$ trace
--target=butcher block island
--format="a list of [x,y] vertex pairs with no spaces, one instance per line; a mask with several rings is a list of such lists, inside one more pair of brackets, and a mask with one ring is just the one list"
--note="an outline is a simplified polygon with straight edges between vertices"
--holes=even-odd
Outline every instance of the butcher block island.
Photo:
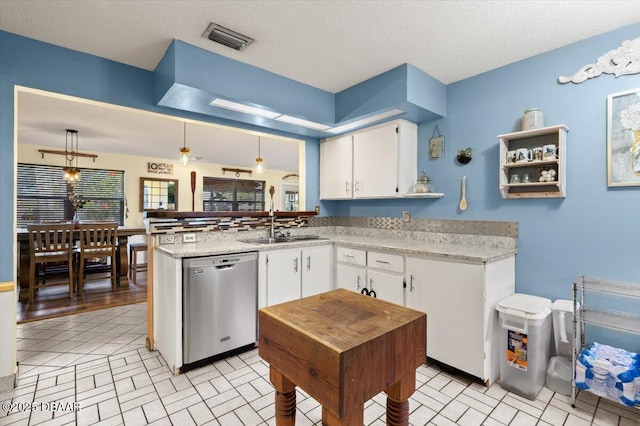
[[270,379],[276,390],[276,425],[295,425],[295,386],[301,387],[321,404],[323,425],[363,425],[363,404],[381,391],[387,392],[387,425],[408,425],[408,399],[415,389],[416,368],[426,362],[426,314],[344,289],[338,289],[329,292],[259,309],[259,355],[270,364]]

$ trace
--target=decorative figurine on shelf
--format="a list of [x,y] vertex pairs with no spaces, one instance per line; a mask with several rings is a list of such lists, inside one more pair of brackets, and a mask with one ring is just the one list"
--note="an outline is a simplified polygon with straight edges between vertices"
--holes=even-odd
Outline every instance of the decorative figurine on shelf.
[[457,161],[461,164],[466,164],[470,162],[472,158],[472,148],[470,147],[465,148],[467,149],[458,150],[457,159]]
[[419,176],[418,176],[416,184],[413,187],[414,193],[424,193],[431,192],[430,186],[431,180],[426,174],[423,170]]
[[541,171],[541,175],[539,178],[539,182],[552,182],[556,180],[556,178],[557,172],[553,169],[549,169],[551,170],[543,170]]

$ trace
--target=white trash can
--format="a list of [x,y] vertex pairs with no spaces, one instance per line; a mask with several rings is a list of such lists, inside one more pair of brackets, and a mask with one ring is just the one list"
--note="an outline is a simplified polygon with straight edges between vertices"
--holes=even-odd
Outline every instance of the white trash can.
[[546,378],[546,386],[553,391],[567,396],[571,396],[571,381],[573,372],[572,363],[572,359],[567,358],[560,356],[555,356],[550,359],[547,371]]
[[[555,392],[565,395],[571,395],[571,381],[573,373],[572,363],[573,341],[574,337],[573,326],[573,312],[574,308],[572,300],[558,299],[553,302],[550,308],[552,312],[553,324],[553,328],[556,356],[551,358],[548,367],[546,377],[546,386]],[[580,324],[577,324],[578,330],[580,334]]]
[[[573,350],[573,300],[556,299],[553,303],[550,308],[552,312],[554,337],[556,351],[556,355],[571,359]],[[578,334],[580,331],[578,328]]]
[[502,388],[534,401],[545,382],[550,353],[552,320],[550,307],[551,303],[549,299],[517,293],[499,301],[496,307],[503,330],[500,351],[500,383]]

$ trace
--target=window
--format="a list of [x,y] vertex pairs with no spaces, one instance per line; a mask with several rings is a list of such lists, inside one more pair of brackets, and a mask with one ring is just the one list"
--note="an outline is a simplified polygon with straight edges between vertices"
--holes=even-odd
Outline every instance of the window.
[[[56,166],[25,164],[18,164],[17,189],[17,219],[18,227],[24,228],[27,224],[42,221],[71,220],[73,216],[73,207],[68,194],[70,189],[69,185],[63,178],[63,167]],[[114,221],[123,226],[125,197],[124,188],[124,171],[89,169],[81,169],[81,179],[76,184],[76,193],[82,194],[83,198],[90,201],[77,211],[80,221]]]
[[223,178],[203,177],[203,211],[265,211],[265,181],[230,179]]
[[178,210],[177,202],[178,198],[178,179],[165,179],[142,177],[140,179],[140,211],[159,210],[170,210],[174,211]]

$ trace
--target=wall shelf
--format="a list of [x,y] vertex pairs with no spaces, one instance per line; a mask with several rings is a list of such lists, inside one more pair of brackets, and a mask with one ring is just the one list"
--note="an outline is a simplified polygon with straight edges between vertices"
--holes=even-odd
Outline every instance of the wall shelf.
[[[517,198],[554,198],[566,196],[566,136],[568,129],[564,124],[537,129],[498,135],[500,156],[499,183],[499,188],[502,198],[508,199]],[[507,162],[508,152],[520,149],[532,150],[536,148],[541,148],[546,145],[555,145],[557,158],[550,160],[536,160],[511,163]],[[543,171],[555,171],[555,181],[539,181]],[[524,183],[510,183],[514,175],[520,175],[521,180],[524,174],[528,174],[532,182]]]
[[523,163],[519,163],[505,164],[501,166],[506,169],[515,168],[527,167],[544,166],[550,165],[552,166],[558,164],[558,160],[551,160],[547,161],[533,160],[534,161]]
[[434,198],[432,199],[442,198],[444,195],[444,193],[407,193],[405,194],[400,194],[399,197],[402,198]]

